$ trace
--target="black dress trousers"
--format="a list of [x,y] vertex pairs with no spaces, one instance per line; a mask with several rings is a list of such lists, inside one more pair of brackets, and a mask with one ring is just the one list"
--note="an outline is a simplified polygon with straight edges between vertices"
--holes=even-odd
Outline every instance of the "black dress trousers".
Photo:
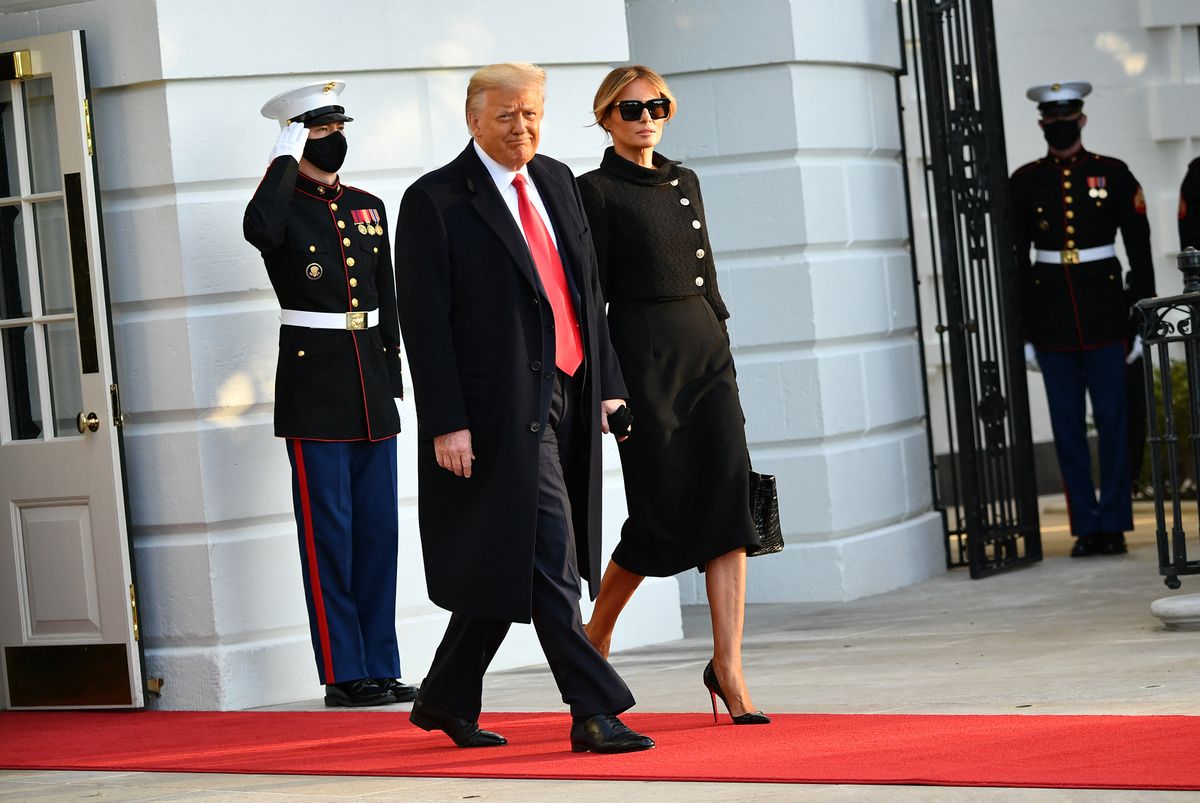
[[[547,424],[540,439],[537,527],[532,592],[532,622],[562,697],[576,719],[599,714],[618,714],[634,706],[634,697],[609,663],[592,647],[583,630],[579,605],[580,589],[570,505],[563,468],[578,432],[573,408],[579,403],[575,380],[558,371]],[[511,625],[510,621],[466,616],[454,613],[421,687],[420,697],[424,702],[467,720],[476,722],[482,707],[482,678]]]

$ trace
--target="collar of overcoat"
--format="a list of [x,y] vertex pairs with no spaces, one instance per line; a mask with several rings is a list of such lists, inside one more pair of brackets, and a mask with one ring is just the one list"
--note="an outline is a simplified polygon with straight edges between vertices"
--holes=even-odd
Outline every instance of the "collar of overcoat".
[[[540,280],[536,279],[535,268],[527,242],[499,192],[491,175],[475,151],[472,143],[469,142],[459,158],[465,172],[467,189],[473,194],[471,204],[501,241],[513,259],[513,263],[533,288],[544,296]],[[549,214],[556,236],[559,254],[577,303],[581,286],[579,240],[576,227],[570,224],[566,211],[572,202],[570,186],[551,175],[547,170],[543,157],[535,156],[528,164],[528,171]]]

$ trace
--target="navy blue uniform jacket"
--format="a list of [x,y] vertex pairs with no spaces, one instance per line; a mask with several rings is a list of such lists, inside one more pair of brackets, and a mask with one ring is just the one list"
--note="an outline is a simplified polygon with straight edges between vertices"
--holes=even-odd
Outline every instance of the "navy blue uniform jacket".
[[[1128,340],[1133,333],[1131,307],[1136,301],[1155,295],[1155,283],[1145,200],[1140,185],[1123,161],[1082,151],[1069,161],[1046,157],[1020,167],[1011,178],[1014,239],[1018,267],[1024,338],[1039,348],[1049,350],[1086,350]],[[1130,266],[1126,282],[1121,263],[1116,257],[1075,264],[1038,263],[1031,260],[1030,247],[1047,251],[1079,250],[1112,244],[1119,229]]]
[[375,196],[344,184],[326,185],[299,172],[297,161],[285,155],[273,161],[246,209],[243,222],[245,238],[260,251],[281,308],[339,314],[379,309],[379,325],[365,330],[326,329],[281,325],[275,391],[275,435],[282,437],[332,441],[383,440],[401,431],[394,398],[403,396],[395,286],[383,201]]

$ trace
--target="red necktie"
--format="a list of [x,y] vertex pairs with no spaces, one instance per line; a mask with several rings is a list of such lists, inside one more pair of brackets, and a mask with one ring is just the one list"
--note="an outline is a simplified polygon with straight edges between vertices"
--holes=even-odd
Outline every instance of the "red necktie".
[[569,376],[575,373],[583,359],[582,345],[575,311],[571,301],[563,265],[545,224],[528,197],[524,176],[517,174],[512,182],[517,192],[520,221],[544,290],[551,306],[555,327],[556,366]]

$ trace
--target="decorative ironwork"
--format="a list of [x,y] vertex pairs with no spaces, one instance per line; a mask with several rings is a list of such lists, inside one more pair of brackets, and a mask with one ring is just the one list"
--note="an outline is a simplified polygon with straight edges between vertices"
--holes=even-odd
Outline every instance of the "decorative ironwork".
[[[1183,496],[1195,496],[1196,471],[1200,463],[1200,351],[1200,252],[1190,247],[1178,256],[1178,266],[1185,278],[1184,295],[1141,300],[1135,305],[1143,317],[1141,330],[1150,454],[1160,575],[1169,588],[1176,589],[1181,586],[1180,575],[1200,574],[1200,560],[1189,560],[1187,552],[1187,532],[1184,525]],[[1187,431],[1182,431],[1183,423],[1175,418],[1175,399],[1179,393],[1188,412]],[[1177,371],[1172,369],[1181,362],[1185,384],[1177,389]],[[1171,528],[1167,530],[1166,507],[1169,498],[1171,511]],[[1182,361],[1171,359],[1182,354]]]
[[991,0],[908,0],[909,15],[921,57],[914,82],[924,103],[919,105],[927,203],[938,300],[936,329],[943,368],[943,393],[950,433],[950,492],[938,491],[938,506],[946,512],[947,566],[969,566],[973,579],[1042,559],[1026,378],[1017,318],[1014,253],[1009,230],[1008,186]]

